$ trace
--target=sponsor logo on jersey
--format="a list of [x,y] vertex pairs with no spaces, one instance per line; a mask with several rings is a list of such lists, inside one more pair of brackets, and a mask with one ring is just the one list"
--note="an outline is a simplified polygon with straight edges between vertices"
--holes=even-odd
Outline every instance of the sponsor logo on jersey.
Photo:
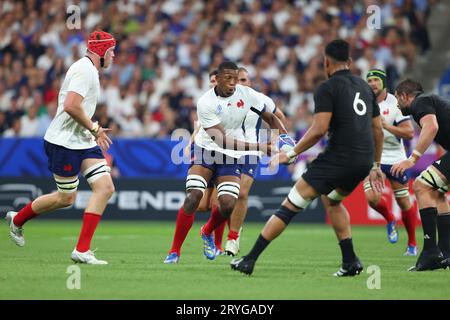
[[241,98],[237,103],[237,107],[240,108],[244,108],[244,102]]

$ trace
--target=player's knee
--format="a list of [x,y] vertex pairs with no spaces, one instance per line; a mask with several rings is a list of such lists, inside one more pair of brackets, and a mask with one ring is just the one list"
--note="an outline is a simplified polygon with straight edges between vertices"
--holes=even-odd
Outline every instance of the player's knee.
[[186,214],[190,214],[195,212],[197,209],[201,200],[201,198],[203,194],[201,191],[197,190],[191,190],[193,191],[189,192],[183,204],[183,209]]
[[288,225],[292,219],[297,213],[296,211],[291,210],[285,206],[282,205],[277,211],[276,210],[275,216],[282,220],[286,225]]
[[233,202],[232,197],[231,201],[224,201],[220,202],[219,211],[223,218],[229,218],[231,215],[233,211],[235,204],[236,201],[234,200]]
[[76,197],[76,193],[75,192],[73,193],[58,193],[58,197],[57,202],[59,207],[62,208],[68,207],[72,205],[75,201]]
[[105,197],[109,198],[107,199],[111,198],[115,191],[115,188],[113,183],[108,183],[110,184],[106,185],[103,192],[104,192]]

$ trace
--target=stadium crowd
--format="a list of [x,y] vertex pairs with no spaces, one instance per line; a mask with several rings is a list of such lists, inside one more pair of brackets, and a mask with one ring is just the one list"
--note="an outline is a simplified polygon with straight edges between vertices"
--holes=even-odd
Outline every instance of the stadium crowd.
[[[198,97],[208,89],[208,73],[226,58],[248,69],[255,88],[269,95],[288,116],[290,130],[298,135],[308,128],[314,108],[313,93],[319,82],[323,81],[322,54],[324,44],[335,38],[344,38],[353,46],[353,71],[364,76],[370,67],[378,67],[387,70],[390,90],[406,70],[414,65],[415,58],[430,48],[426,24],[432,0],[382,0],[378,1],[338,0],[279,0],[193,1],[173,0],[159,1],[149,0],[91,1],[28,0],[24,1],[1,1],[0,6],[0,136],[42,136],[56,112],[58,91],[67,68],[86,53],[86,35],[93,30],[102,29],[111,32],[118,40],[114,65],[105,71],[101,79],[102,94],[95,117],[103,127],[112,127],[112,136],[138,137],[167,137],[174,129],[185,128],[192,131],[196,116],[195,103]],[[381,29],[368,30],[366,7],[376,3],[381,9]],[[81,9],[81,29],[69,29],[67,8],[72,3]]]

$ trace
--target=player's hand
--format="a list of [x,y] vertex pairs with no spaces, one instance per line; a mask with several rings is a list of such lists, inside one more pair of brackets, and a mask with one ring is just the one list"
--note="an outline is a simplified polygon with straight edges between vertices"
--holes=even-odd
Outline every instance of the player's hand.
[[269,168],[273,170],[275,168],[279,165],[282,164],[286,164],[288,163],[290,159],[289,159],[284,151],[280,151],[280,152],[274,155],[271,159],[269,163]]
[[382,117],[381,119],[382,123],[382,127],[385,129],[387,129],[388,125],[388,122]]
[[397,176],[397,177],[404,174],[406,170],[411,168],[414,166],[414,162],[409,159],[407,159],[400,162],[401,163],[394,164],[391,168],[391,172],[393,176]]
[[382,172],[380,168],[373,168],[370,172],[369,176],[369,180],[372,188],[375,192],[382,193],[383,190],[385,186],[383,173]]
[[112,143],[111,139],[107,136],[106,132],[110,131],[112,130],[108,128],[104,128],[100,127],[97,133],[96,138],[97,145],[101,148],[104,152],[107,151]]

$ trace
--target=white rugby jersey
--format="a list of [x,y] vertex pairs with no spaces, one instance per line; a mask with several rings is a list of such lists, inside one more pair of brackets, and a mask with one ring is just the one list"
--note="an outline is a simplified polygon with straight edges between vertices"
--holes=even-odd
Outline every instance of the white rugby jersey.
[[[396,136],[383,128],[384,138],[382,155],[381,164],[392,165],[406,159],[406,155],[405,150],[402,139]],[[410,116],[403,116],[400,110],[397,106],[397,100],[394,95],[388,93],[386,97],[382,102],[378,103],[380,109],[380,113],[384,119],[388,124],[396,126],[397,125],[404,121],[410,120]]]
[[81,105],[90,119],[94,115],[100,91],[99,73],[89,58],[83,57],[71,65],[67,72],[59,92],[58,99],[58,106],[56,115],[47,130],[44,139],[48,142],[68,148],[78,150],[91,148],[97,145],[91,133],[72,118],[69,114],[64,111],[64,102],[68,92],[72,91],[80,94],[83,98]]
[[247,116],[254,112],[257,116],[264,111],[264,103],[256,90],[249,87],[237,84],[233,95],[229,97],[221,97],[216,94],[214,88],[209,90],[198,99],[197,106],[197,111],[200,128],[199,132],[195,138],[195,143],[199,146],[207,150],[220,152],[234,158],[239,158],[245,154],[250,154],[250,151],[239,151],[228,149],[224,149],[218,146],[203,128],[209,128],[221,123],[225,130],[225,135],[245,142],[243,131],[243,123]]

